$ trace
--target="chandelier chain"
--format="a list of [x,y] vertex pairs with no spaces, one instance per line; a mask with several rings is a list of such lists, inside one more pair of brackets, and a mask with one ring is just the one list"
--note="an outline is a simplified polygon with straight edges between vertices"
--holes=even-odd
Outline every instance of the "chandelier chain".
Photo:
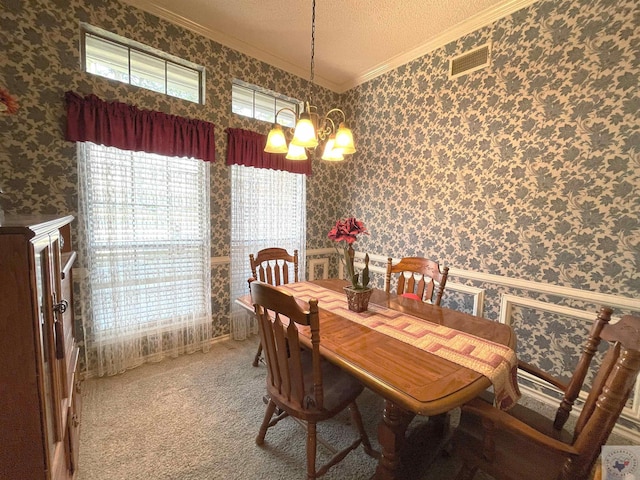
[[310,96],[311,97],[314,80],[314,70],[315,48],[315,11],[316,1],[314,0],[312,2],[312,15],[311,38],[311,56],[310,73],[309,96],[309,100],[311,100]]

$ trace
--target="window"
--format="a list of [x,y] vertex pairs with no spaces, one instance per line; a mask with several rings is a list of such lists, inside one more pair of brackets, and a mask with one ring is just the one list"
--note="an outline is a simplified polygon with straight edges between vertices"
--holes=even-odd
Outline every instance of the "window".
[[242,339],[258,332],[254,316],[248,316],[244,310],[232,301],[238,297],[248,293],[248,279],[251,275],[249,260],[249,254],[254,254],[261,249],[271,247],[285,248],[291,255],[296,248],[299,254],[299,276],[301,281],[305,279],[306,241],[306,176],[289,172],[233,165],[231,171],[231,295],[232,302],[231,323],[231,332],[234,339]]
[[204,104],[204,67],[199,66],[152,48],[88,25],[83,24],[82,34],[83,44],[83,63],[85,71],[94,74],[154,91],[197,103]]
[[211,318],[210,288],[209,177],[209,164],[196,159],[169,157],[141,152],[126,151],[88,143],[80,144],[79,167],[80,216],[83,220],[90,289],[91,330],[94,341],[103,343],[115,338],[135,338],[139,348],[145,350],[146,354],[157,353],[151,344],[169,342],[161,336],[166,332],[177,331],[186,343],[210,328]]
[[295,127],[296,119],[299,109],[299,101],[289,98],[274,92],[238,80],[234,80],[232,86],[232,112],[241,115],[272,123],[274,122],[276,113],[283,108],[289,108],[296,113],[286,110],[282,111],[278,116],[278,123],[286,127]]

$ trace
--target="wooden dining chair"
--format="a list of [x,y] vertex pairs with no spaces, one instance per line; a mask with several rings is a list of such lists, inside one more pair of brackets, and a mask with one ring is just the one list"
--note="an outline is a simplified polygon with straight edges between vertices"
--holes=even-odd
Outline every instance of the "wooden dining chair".
[[[462,458],[464,465],[458,476],[457,480],[468,480],[473,478],[477,470],[481,470],[499,480],[586,480],[600,454],[601,446],[605,444],[631,392],[640,368],[640,317],[625,315],[618,323],[610,324],[612,310],[602,307],[585,345],[577,367],[568,384],[528,364],[521,363],[521,368],[563,392],[563,398],[553,420],[520,404],[506,412],[493,407],[490,398],[476,398],[462,407],[460,423],[454,434],[453,442],[455,450]],[[573,405],[583,387],[593,357],[602,339],[608,342],[609,347],[592,382],[590,390],[572,431],[565,426]]]
[[395,264],[392,263],[392,258],[388,258],[385,282],[385,289],[387,293],[391,293],[392,274],[397,274],[397,279],[396,294],[430,303],[440,305],[447,279],[448,273],[448,267],[441,268],[437,262],[423,257],[405,257]]
[[[361,444],[369,455],[375,456],[366,433],[356,401],[364,387],[358,380],[320,356],[320,332],[318,302],[315,298],[303,305],[292,296],[260,281],[252,281],[250,285],[252,302],[259,322],[259,330],[268,369],[267,381],[268,405],[256,441],[257,445],[263,445],[267,430],[288,416],[298,419],[306,425],[307,479],[314,479],[321,476]],[[316,469],[317,423],[333,417],[348,407],[352,421],[358,432],[358,438],[347,447],[337,452],[322,468]],[[308,329],[311,336],[311,348],[300,348],[298,328]]]
[[[285,248],[267,248],[259,251],[256,255],[250,254],[249,258],[252,277],[258,280],[276,286],[289,283],[291,278],[293,282],[299,282],[298,250],[294,250],[293,256],[289,254]],[[262,343],[260,343],[252,365],[258,367],[262,354]]]

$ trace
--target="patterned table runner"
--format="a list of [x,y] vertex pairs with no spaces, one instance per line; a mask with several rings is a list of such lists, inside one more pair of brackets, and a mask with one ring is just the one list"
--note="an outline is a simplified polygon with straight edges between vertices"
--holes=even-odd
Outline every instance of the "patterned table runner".
[[346,295],[308,282],[298,282],[277,287],[301,300],[318,299],[321,308],[421,349],[479,373],[490,379],[494,388],[496,406],[504,410],[511,408],[521,396],[517,382],[517,358],[514,351],[506,346],[477,337],[473,335],[440,325],[435,324],[401,312],[370,303],[367,311],[358,314],[347,309]]

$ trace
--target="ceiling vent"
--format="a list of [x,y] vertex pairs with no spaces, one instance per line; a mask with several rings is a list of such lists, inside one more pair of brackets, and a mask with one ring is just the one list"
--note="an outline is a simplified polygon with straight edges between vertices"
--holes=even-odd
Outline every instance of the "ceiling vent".
[[486,44],[468,52],[450,59],[449,74],[449,78],[452,79],[483,68],[489,65],[490,55],[490,43]]

